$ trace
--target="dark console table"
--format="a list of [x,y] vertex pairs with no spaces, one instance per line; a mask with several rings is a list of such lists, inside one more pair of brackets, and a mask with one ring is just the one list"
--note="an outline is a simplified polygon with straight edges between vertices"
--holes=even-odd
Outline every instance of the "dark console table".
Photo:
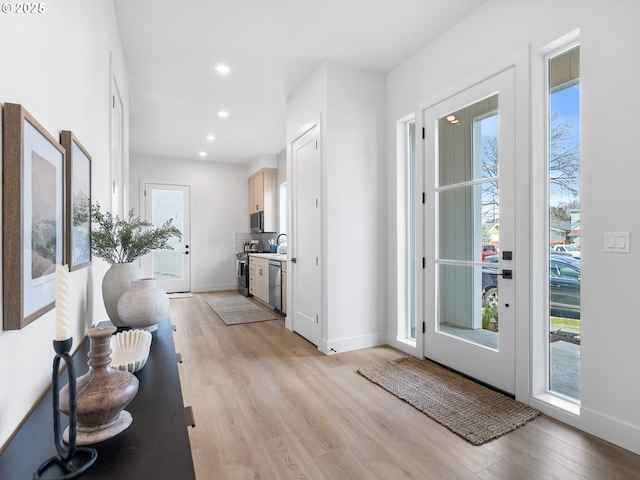
[[[133,423],[127,430],[112,438],[91,446],[99,452],[96,463],[79,478],[119,480],[134,479],[195,479],[195,475],[179,378],[171,321],[167,319],[160,323],[153,337],[149,359],[143,369],[135,373],[139,380],[139,390],[135,398],[125,409],[133,415]],[[56,453],[53,430],[52,396],[49,390],[0,457],[0,479],[21,480],[32,479],[34,473],[42,463]],[[73,357],[77,377],[88,371],[87,358],[90,343],[86,339]],[[66,384],[67,379],[65,371],[60,378],[61,385]],[[49,477],[55,473],[54,468],[46,472]],[[64,429],[66,426],[66,416],[62,415]],[[55,357],[52,346],[51,361]]]

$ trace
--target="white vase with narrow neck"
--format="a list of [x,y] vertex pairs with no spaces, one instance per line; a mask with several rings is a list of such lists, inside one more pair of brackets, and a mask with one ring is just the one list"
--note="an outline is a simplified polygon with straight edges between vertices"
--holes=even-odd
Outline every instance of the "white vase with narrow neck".
[[161,288],[156,285],[156,278],[145,278],[132,281],[130,289],[122,294],[117,306],[118,314],[122,321],[128,326],[149,331],[155,331],[159,322],[163,319],[169,316],[170,303],[167,293]]
[[114,325],[118,327],[128,326],[121,319],[118,314],[117,307],[118,302],[123,293],[130,289],[131,281],[143,278],[144,274],[137,264],[129,262],[130,263],[114,263],[106,273],[103,279],[102,286],[103,301],[109,318]]

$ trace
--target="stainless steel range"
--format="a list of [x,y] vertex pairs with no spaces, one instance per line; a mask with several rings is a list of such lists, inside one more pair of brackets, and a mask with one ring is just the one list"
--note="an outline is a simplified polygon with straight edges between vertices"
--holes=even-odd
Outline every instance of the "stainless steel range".
[[238,290],[241,294],[245,296],[249,296],[249,270],[248,265],[249,261],[247,252],[240,252],[236,254],[237,258],[237,274]]

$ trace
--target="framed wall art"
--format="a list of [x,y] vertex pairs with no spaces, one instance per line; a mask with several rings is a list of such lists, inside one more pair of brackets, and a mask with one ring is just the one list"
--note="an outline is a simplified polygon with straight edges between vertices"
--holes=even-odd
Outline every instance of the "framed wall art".
[[3,329],[8,330],[21,329],[54,307],[56,290],[55,271],[57,265],[63,262],[64,177],[65,149],[20,104],[5,103],[3,109],[3,309]]
[[91,157],[72,132],[63,130],[60,135],[62,145],[66,151],[65,168],[66,205],[65,214],[65,261],[68,265],[70,272],[91,265],[91,225],[90,216],[91,194]]

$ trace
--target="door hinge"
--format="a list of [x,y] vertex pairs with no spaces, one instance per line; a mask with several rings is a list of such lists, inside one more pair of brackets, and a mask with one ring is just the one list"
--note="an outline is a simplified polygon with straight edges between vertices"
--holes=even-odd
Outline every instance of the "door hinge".
[[318,142],[316,139],[315,145],[316,151],[318,148]]
[[144,191],[144,195],[146,198],[147,194],[146,190],[144,190]]
[[112,96],[112,108],[115,108],[115,96]]
[[422,268],[425,269],[426,267],[426,258],[424,257],[422,257]]
[[426,204],[426,193],[424,192],[422,192],[422,203],[425,204]]
[[426,333],[426,326],[425,322],[422,322],[422,332],[423,334]]
[[319,316],[320,315],[316,314],[316,323],[319,323]]
[[422,127],[422,139],[425,139],[425,127]]

